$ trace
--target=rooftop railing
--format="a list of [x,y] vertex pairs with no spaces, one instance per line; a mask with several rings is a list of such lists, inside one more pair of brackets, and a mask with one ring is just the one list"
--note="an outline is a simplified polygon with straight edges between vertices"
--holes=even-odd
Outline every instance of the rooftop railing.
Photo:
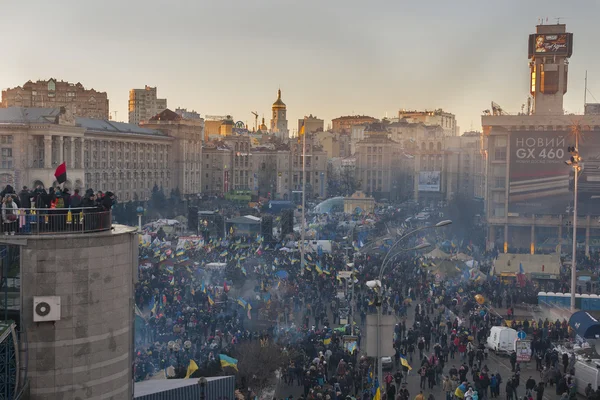
[[106,231],[112,229],[112,218],[111,211],[105,211],[95,207],[82,207],[78,208],[36,208],[2,209],[0,228],[0,236],[5,235],[40,235],[63,234],[78,234],[92,232]]

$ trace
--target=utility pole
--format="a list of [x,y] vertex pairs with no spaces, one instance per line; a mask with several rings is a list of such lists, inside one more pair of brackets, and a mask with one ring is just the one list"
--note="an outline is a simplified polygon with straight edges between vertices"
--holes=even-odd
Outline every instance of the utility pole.
[[572,252],[571,275],[571,299],[570,304],[571,312],[576,312],[576,289],[577,275],[576,268],[577,262],[576,258],[577,244],[577,223],[578,217],[577,213],[578,205],[578,179],[581,168],[579,164],[582,160],[578,152],[579,127],[574,127],[573,132],[575,135],[575,147],[568,147],[568,151],[572,154],[570,160],[565,162],[565,163],[573,168],[574,172],[574,194],[573,217],[573,222],[572,226],[573,230],[572,239]]
[[304,275],[305,265],[305,195],[306,173],[306,132],[304,132],[302,136],[302,193],[301,228],[301,275]]

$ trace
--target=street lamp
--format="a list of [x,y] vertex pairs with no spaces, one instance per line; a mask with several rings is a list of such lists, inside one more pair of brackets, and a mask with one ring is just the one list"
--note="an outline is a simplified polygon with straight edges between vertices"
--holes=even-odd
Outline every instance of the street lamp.
[[[428,229],[433,229],[446,226],[452,224],[452,220],[443,220],[433,225],[428,225],[410,231],[398,239],[389,249],[381,265],[378,277],[379,286],[381,289],[381,282],[383,279],[383,275],[390,259],[389,258],[396,246],[405,239],[418,232]],[[382,316],[381,297],[381,293],[377,293],[379,298],[376,302],[377,312],[377,354],[378,376],[380,380],[383,378],[383,367],[381,357],[381,320]],[[431,246],[429,243],[423,243],[412,248],[400,250],[401,251],[395,253],[395,255],[406,251],[419,250]]]
[[572,239],[572,252],[571,275],[571,300],[570,304],[571,312],[576,312],[576,282],[577,278],[576,269],[576,258],[577,242],[576,238],[577,232],[577,220],[578,186],[578,177],[581,170],[580,162],[583,161],[578,152],[578,134],[575,135],[577,145],[567,148],[571,155],[570,160],[564,162],[568,165],[572,167],[574,171],[574,194],[573,217],[573,222],[572,226],[573,230]]

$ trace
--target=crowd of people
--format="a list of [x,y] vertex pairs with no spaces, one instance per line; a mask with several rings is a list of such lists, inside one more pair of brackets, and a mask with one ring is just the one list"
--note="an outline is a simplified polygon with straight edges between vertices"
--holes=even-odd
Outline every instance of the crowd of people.
[[[95,211],[107,211],[111,209],[116,200],[114,194],[109,191],[105,193],[99,191],[94,193],[93,189],[87,189],[82,197],[79,189],[75,188],[72,194],[68,187],[51,187],[46,189],[40,185],[31,190],[26,185],[17,194],[11,185],[7,185],[0,193],[0,198],[2,199],[0,233],[11,235],[30,232],[34,229],[57,231],[68,229],[67,220],[67,215],[70,210],[76,209],[77,213],[73,218],[80,220],[79,212],[86,213],[91,213]],[[110,221],[106,221],[102,218],[90,218],[87,228],[93,229],[96,225],[104,223],[107,227]]]
[[[332,252],[315,251],[307,253],[305,267],[301,268],[298,251],[283,251],[294,247],[294,243],[271,244],[255,238],[227,238],[192,242],[162,235],[164,240],[153,239],[142,245],[140,255],[140,282],[136,288],[136,301],[141,322],[137,330],[136,380],[152,379],[163,372],[166,377],[184,377],[191,360],[197,364],[201,374],[220,373],[219,354],[233,355],[238,344],[250,341],[270,342],[296,355],[277,369],[283,385],[296,394],[301,386],[302,399],[365,399],[431,400],[442,392],[447,399],[475,400],[504,395],[510,400],[524,397],[542,399],[545,388],[552,385],[559,395],[573,396],[572,367],[558,368],[562,359],[551,343],[568,337],[566,322],[514,317],[514,307],[535,297],[538,290],[535,283],[529,282],[522,286],[498,279],[476,280],[460,277],[440,279],[415,251],[395,256],[392,267],[383,275],[382,287],[377,295],[363,283],[377,278],[386,251],[349,252],[342,246],[333,248]],[[521,369],[514,353],[510,357],[512,371],[506,373],[489,367],[489,351],[485,345],[491,326],[509,326],[526,331],[532,340],[533,357],[540,372],[539,383],[530,377],[522,384]],[[361,352],[365,318],[380,305],[384,314],[396,316],[393,366],[383,377],[378,377],[375,360]],[[350,268],[358,282],[351,290],[344,290],[346,283],[337,273]],[[246,399],[254,398],[249,376],[239,373],[242,391]],[[495,253],[480,251],[477,256],[482,270],[488,270]],[[409,393],[408,379],[420,380],[420,393]],[[348,306],[353,311],[350,320],[341,324],[340,311]],[[482,306],[476,299],[476,294],[487,300]],[[356,336],[355,344],[346,338]],[[425,236],[414,236],[415,243]],[[427,240],[442,240],[438,235]]]

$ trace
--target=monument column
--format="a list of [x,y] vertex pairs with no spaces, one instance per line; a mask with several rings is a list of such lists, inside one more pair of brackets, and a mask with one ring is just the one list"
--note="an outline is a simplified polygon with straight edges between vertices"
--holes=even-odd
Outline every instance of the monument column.
[[45,135],[44,138],[44,168],[49,169],[53,168],[52,167],[52,136],[50,135]]

